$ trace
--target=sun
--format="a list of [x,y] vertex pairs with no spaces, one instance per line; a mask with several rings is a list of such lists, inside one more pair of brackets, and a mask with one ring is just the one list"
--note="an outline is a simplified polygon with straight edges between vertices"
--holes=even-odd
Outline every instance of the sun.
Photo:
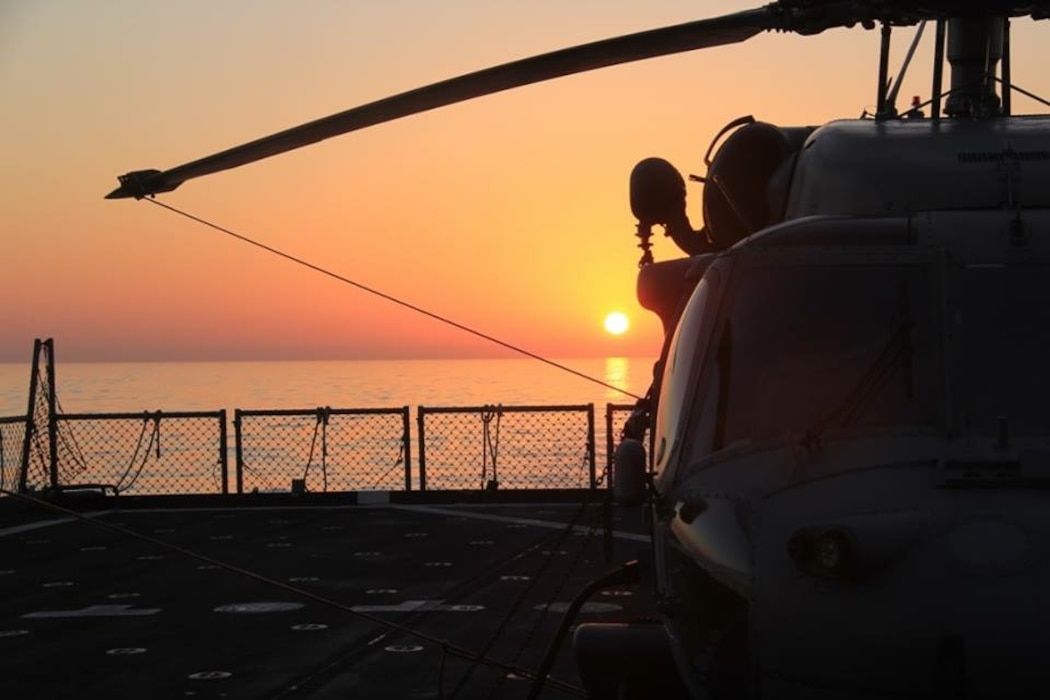
[[613,335],[622,335],[628,330],[630,323],[626,315],[620,312],[611,312],[605,318],[604,323],[604,327],[607,332]]

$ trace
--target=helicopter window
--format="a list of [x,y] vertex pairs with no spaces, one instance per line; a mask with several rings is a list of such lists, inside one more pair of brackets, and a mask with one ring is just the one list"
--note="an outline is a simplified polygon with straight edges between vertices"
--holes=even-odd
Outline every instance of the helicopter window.
[[685,403],[690,384],[690,375],[696,366],[697,354],[703,352],[706,337],[710,335],[713,316],[711,307],[713,292],[712,287],[717,284],[718,270],[709,269],[695,289],[682,315],[671,341],[660,384],[661,389],[656,414],[654,435],[655,441],[654,467],[658,476],[663,472],[669,460],[671,449],[675,444],[680,424],[687,408]]
[[933,307],[927,268],[913,265],[867,266],[825,264],[751,267],[744,270],[732,298],[730,313],[716,346],[712,376],[697,423],[696,456],[743,441],[797,437],[839,428],[880,428],[934,424],[936,414]]
[[1008,435],[1047,435],[1050,430],[1050,405],[1046,398],[1048,372],[1046,350],[1050,343],[1050,326],[1038,320],[1050,305],[1050,288],[1047,284],[1047,266],[968,265],[956,268],[953,275],[953,302],[949,318],[954,344],[952,352],[952,384],[961,404],[961,419],[963,431],[984,435],[998,435],[1001,420]]

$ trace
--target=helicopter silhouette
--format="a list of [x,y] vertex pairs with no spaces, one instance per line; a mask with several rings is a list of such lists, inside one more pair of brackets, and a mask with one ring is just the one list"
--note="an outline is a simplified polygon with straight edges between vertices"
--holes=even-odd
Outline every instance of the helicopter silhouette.
[[[471,73],[326,117],[171,169],[129,171],[108,198],[153,197],[197,178],[362,128],[504,90],[627,62],[746,41],[768,30],[809,34],[854,25],[882,31],[875,112],[818,126],[785,127],[742,117],[717,134],[705,159],[702,226],[695,229],[685,212],[686,179],[665,159],[646,158],[631,172],[630,193],[642,255],[638,279],[638,300],[662,319],[666,336],[649,396],[640,402],[617,451],[613,487],[622,507],[644,507],[652,524],[654,594],[662,616],[656,622],[579,625],[573,638],[581,676],[593,697],[1006,697],[1048,687],[1041,670],[1042,652],[1050,647],[1050,607],[1040,602],[1050,579],[1048,497],[1050,473],[1046,308],[1050,308],[1050,117],[1011,114],[1010,20],[1017,17],[1050,18],[1050,3],[1013,1],[781,0],[760,8],[573,47]],[[931,98],[898,111],[900,83],[888,81],[891,31],[928,22],[936,24]],[[654,227],[661,226],[686,257],[655,263],[650,251]]]

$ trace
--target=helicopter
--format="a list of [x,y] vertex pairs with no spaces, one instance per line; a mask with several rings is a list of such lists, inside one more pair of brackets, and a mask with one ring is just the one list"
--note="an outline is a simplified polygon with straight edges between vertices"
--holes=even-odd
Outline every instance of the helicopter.
[[[1050,338],[1040,315],[1050,302],[1050,116],[1013,116],[1009,23],[1016,17],[1050,18],[1048,1],[781,0],[755,9],[573,47],[471,73],[326,117],[171,169],[129,171],[107,198],[144,198],[171,191],[188,181],[362,128],[504,90],[631,61],[743,42],[770,30],[811,35],[839,27],[882,28],[875,112],[816,126],[781,126],[747,117],[730,122],[712,141],[702,182],[703,224],[696,230],[685,213],[686,179],[667,160],[643,159],[630,174],[630,201],[642,253],[637,280],[639,302],[660,317],[666,334],[652,388],[626,426],[616,457],[612,484],[620,507],[644,509],[652,528],[652,588],[661,613],[657,622],[578,625],[573,640],[581,676],[592,697],[792,698],[893,697],[1006,697],[1044,688],[1040,653],[1050,647],[1050,608],[1039,603],[1050,578],[1047,488],[1050,484],[1050,411],[1044,399]],[[931,99],[898,111],[899,83],[888,80],[892,31],[936,24]],[[657,225],[685,256],[655,263],[650,250]]]

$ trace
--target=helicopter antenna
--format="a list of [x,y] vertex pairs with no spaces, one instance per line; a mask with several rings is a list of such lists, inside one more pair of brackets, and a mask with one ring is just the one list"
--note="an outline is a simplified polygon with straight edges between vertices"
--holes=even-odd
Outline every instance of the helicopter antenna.
[[889,114],[879,116],[896,116],[897,113],[896,104],[899,92],[918,45],[922,37],[927,22],[924,19],[919,25],[915,36],[907,52],[899,74],[892,86],[886,100]]

